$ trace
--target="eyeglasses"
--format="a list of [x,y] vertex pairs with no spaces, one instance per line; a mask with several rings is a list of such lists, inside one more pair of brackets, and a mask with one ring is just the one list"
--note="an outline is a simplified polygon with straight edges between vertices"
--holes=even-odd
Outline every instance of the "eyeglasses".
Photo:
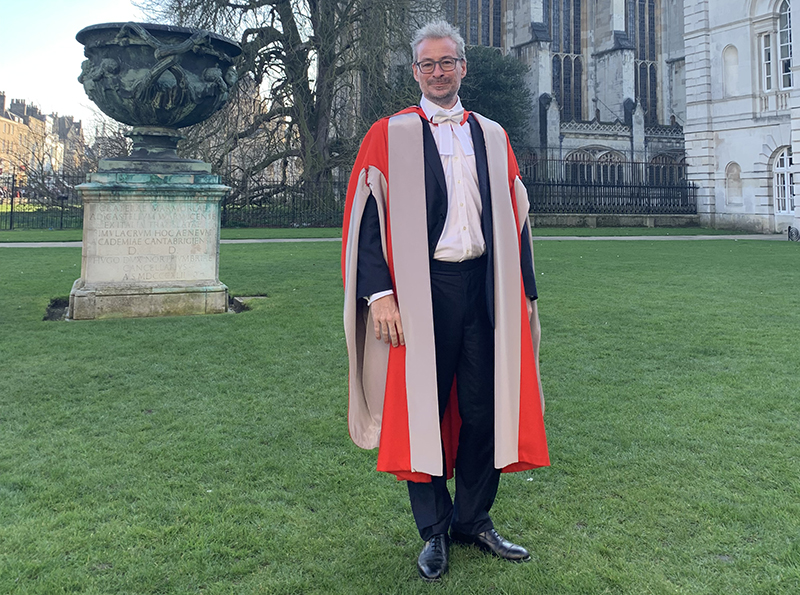
[[456,65],[458,62],[463,60],[463,58],[452,58],[448,57],[438,61],[426,60],[414,63],[421,73],[425,74],[429,74],[433,73],[437,64],[441,67],[442,71],[447,72],[455,70]]

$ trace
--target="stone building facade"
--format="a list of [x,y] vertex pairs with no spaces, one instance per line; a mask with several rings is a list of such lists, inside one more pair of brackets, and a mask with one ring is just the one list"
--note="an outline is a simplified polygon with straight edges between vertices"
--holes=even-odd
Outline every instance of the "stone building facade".
[[81,122],[70,116],[46,115],[37,106],[29,104],[23,100],[13,99],[7,102],[5,93],[0,92],[0,175],[17,174],[24,181],[27,173],[36,172],[37,175],[43,175],[80,172],[84,165],[84,140]]
[[[791,146],[800,142],[800,73],[793,59],[795,40],[800,40],[800,18],[792,19],[790,0],[482,0],[450,0],[445,3],[447,17],[460,27],[468,43],[499,47],[529,65],[528,82],[537,104],[531,114],[529,143],[539,158],[584,164],[593,172],[613,171],[614,164],[636,163],[647,172],[648,184],[683,176],[698,186],[698,213],[701,225],[765,232],[784,232],[789,224],[800,227],[800,206],[794,199],[795,166]],[[498,13],[503,13],[504,27],[498,27]]]
[[797,170],[793,161],[793,146],[800,141],[800,96],[797,89],[800,80],[793,49],[800,36],[797,18],[793,19],[790,0],[766,0],[712,1],[684,0],[686,63],[686,120],[685,134],[690,176],[699,186],[698,210],[704,223],[718,228],[735,228],[766,232],[784,232],[789,225],[800,226],[800,212],[794,198],[794,181]]

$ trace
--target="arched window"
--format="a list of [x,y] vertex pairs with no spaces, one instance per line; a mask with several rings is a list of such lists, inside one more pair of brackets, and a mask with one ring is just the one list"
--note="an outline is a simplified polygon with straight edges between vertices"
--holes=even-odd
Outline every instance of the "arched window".
[[620,153],[609,151],[598,157],[596,181],[604,185],[617,185],[623,182],[624,171],[623,168],[624,158]]
[[685,158],[677,157],[666,154],[662,154],[653,158],[649,164],[647,170],[649,183],[658,186],[671,186],[683,184],[686,178],[686,165]]
[[539,160],[537,154],[532,152],[519,152],[517,157],[521,178],[526,181],[535,181],[539,179]]
[[579,150],[571,153],[565,158],[565,178],[567,182],[575,184],[582,184],[591,183],[593,180],[594,157],[586,151]]
[[562,121],[583,120],[583,90],[584,68],[582,53],[582,0],[546,0],[546,11],[551,37],[553,94],[560,108]]
[[794,182],[791,170],[793,164],[793,160],[791,148],[787,147],[779,152],[773,164],[774,192],[774,214],[793,214],[795,205],[794,192]]
[[729,204],[741,204],[741,200],[743,195],[743,187],[741,177],[741,168],[737,162],[730,162],[726,168],[726,202]]
[[730,97],[738,95],[738,80],[739,60],[737,48],[732,45],[728,45],[723,52],[723,92],[725,97]]
[[659,49],[659,44],[657,40],[656,15],[656,0],[626,0],[627,6],[626,32],[635,45],[635,88],[636,98],[644,110],[645,114],[645,121],[647,125],[658,125],[658,82],[657,69]]

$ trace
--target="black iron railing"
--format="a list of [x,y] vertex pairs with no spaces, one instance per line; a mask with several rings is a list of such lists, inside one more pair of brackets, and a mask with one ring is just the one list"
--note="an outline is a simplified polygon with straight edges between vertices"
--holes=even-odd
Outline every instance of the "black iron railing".
[[[578,162],[566,160],[544,160],[523,156],[520,161],[523,180],[528,190],[532,214],[696,214],[697,190],[693,184],[686,182],[685,164],[613,162]],[[244,192],[236,188],[223,202],[221,212],[222,227],[336,227],[342,223],[347,184],[343,181],[327,181],[322,183],[268,184]],[[56,176],[22,184],[18,176],[0,176],[0,230],[21,229],[65,229],[82,227],[83,207],[75,187],[86,179],[84,175]]]
[[526,184],[533,213],[594,214],[697,214],[697,190],[694,185],[656,186],[644,184],[580,184],[558,181],[533,181],[527,180]]
[[538,159],[534,156],[524,156],[520,161],[522,176],[527,189],[533,213],[591,214],[697,214],[697,187],[686,180],[686,163],[673,163],[655,162],[647,163],[604,161],[580,161],[553,159]]
[[0,176],[0,230],[29,229],[81,229],[83,219],[83,205],[75,187],[85,181],[85,174],[48,176],[35,179],[30,176],[10,175]]
[[264,186],[250,196],[235,195],[223,202],[221,214],[222,227],[281,227],[285,228],[320,227],[334,227],[342,225],[347,186],[345,182],[334,181],[314,184],[307,181],[301,185],[289,185],[279,184]]

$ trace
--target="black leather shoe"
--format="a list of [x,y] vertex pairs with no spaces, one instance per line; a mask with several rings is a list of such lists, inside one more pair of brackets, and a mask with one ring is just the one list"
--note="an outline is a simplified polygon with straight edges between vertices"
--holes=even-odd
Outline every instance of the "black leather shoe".
[[449,544],[447,534],[439,534],[434,536],[426,542],[418,558],[417,566],[420,576],[427,581],[435,581],[441,578],[448,570],[448,550]]
[[495,556],[514,562],[526,562],[531,560],[530,553],[523,547],[515,544],[505,539],[497,533],[493,528],[484,532],[474,535],[465,535],[451,530],[451,539],[455,542],[466,544],[474,544],[482,550]]

